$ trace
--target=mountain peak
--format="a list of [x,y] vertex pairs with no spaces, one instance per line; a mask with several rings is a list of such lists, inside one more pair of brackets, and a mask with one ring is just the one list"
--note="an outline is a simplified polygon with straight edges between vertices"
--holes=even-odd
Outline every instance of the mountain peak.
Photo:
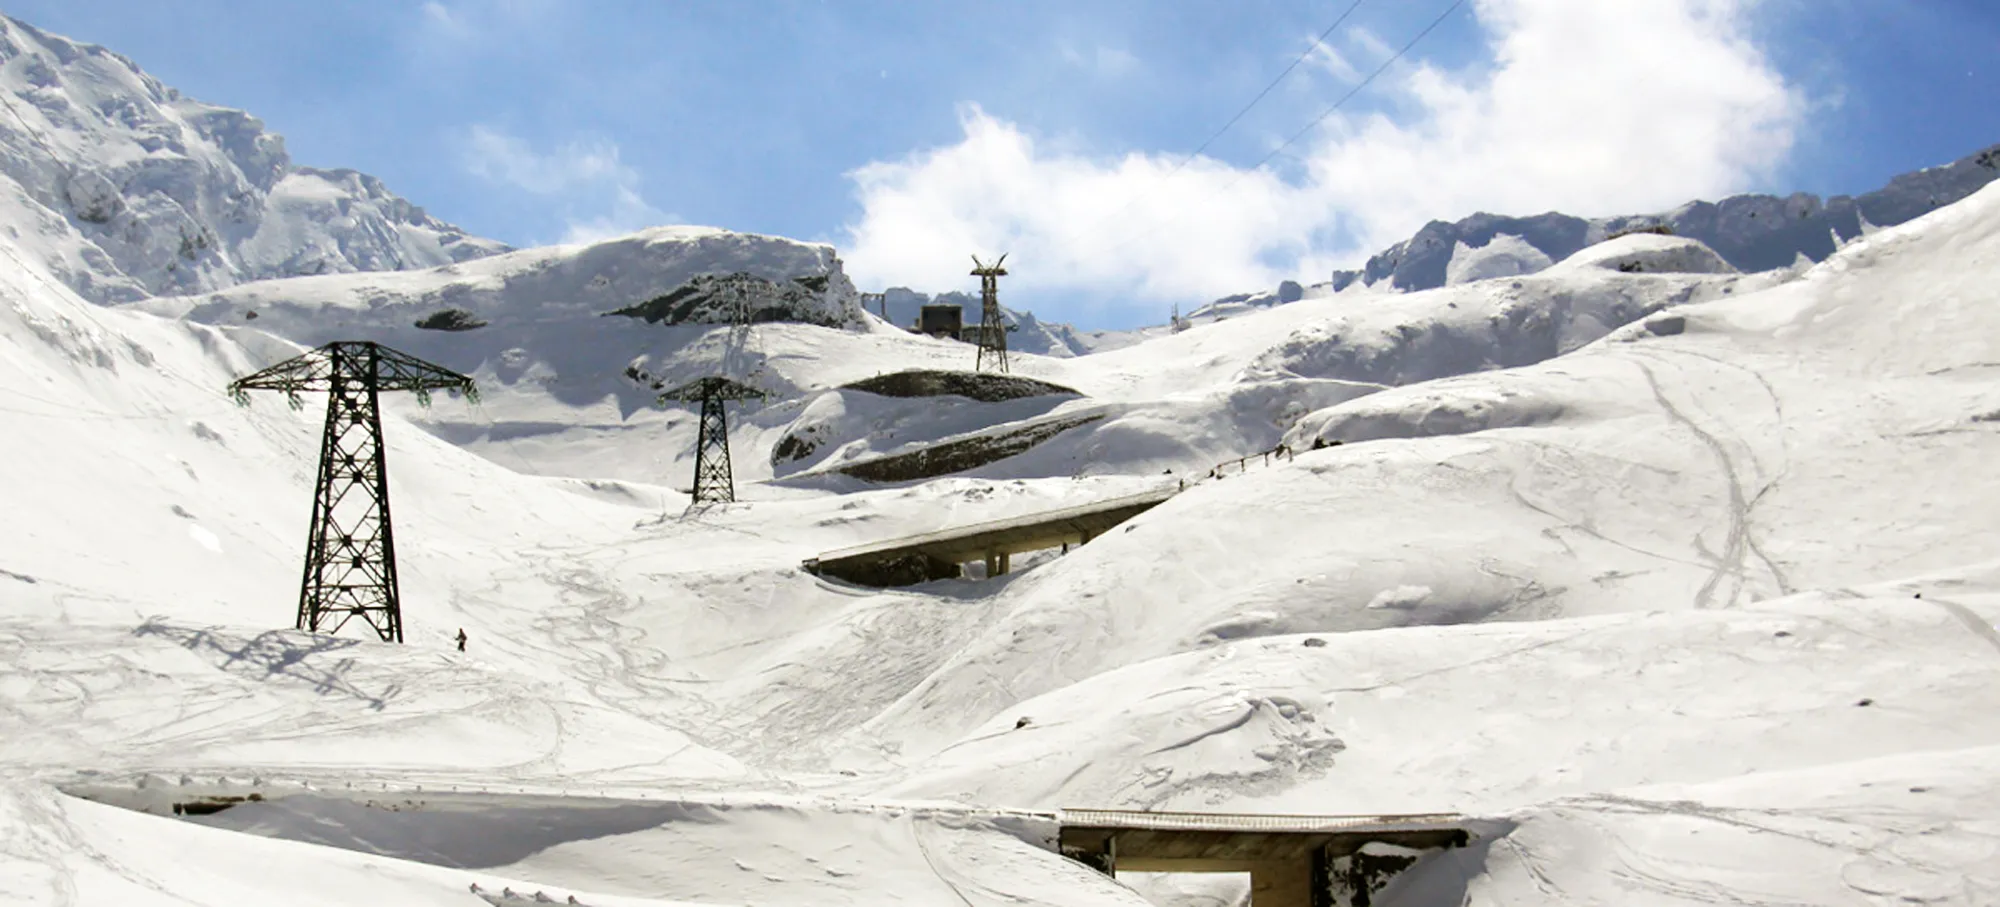
[[427,268],[509,251],[505,244],[472,236],[389,191],[379,179],[353,170],[295,166],[281,138],[247,112],[189,99],[113,51],[54,35],[14,19],[0,16],[0,100],[8,110],[0,120],[0,191],[14,190],[22,204],[8,216],[64,282],[91,300],[107,304],[158,295],[206,292],[253,280],[311,274]]

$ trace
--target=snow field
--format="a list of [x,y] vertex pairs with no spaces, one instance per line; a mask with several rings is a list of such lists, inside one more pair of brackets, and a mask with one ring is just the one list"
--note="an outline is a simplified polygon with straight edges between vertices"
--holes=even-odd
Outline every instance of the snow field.
[[[260,333],[90,307],[30,261],[0,277],[0,446],[20,471],[0,507],[43,518],[11,523],[0,552],[0,779],[6,894],[31,903],[222,903],[275,898],[302,879],[330,902],[464,903],[469,884],[578,894],[584,903],[912,902],[1134,903],[1129,892],[998,830],[846,818],[838,808],[725,810],[615,831],[587,823],[479,868],[420,865],[480,837],[378,810],[275,800],[217,815],[373,854],[225,833],[59,796],[81,771],[247,776],[307,768],[328,780],[566,791],[583,802],[623,786],[961,799],[985,806],[1135,806],[1316,812],[1470,810],[1517,826],[1489,849],[1452,854],[1394,896],[1413,906],[1461,889],[1476,903],[1675,903],[1729,897],[1849,904],[1913,891],[1940,903],[1980,904],[1990,891],[1988,802],[1999,609],[1984,475],[1996,442],[1992,286],[2000,194],[1993,191],[1868,238],[1801,275],[1656,274],[1577,265],[1384,300],[1309,299],[1093,357],[1022,360],[1021,373],[1076,387],[1119,416],[989,473],[876,489],[771,484],[744,468],[746,505],[684,513],[647,449],[685,437],[651,414],[652,444],[603,453],[635,392],[616,390],[631,356],[698,369],[723,354],[706,332],[576,319],[466,347],[494,383],[489,424],[548,424],[521,459],[632,470],[581,480],[522,475],[447,443],[456,401],[387,424],[412,646],[317,641],[288,631],[319,416],[268,398],[238,409],[219,393],[227,379],[298,351]],[[1005,579],[869,591],[813,579],[796,565],[821,550],[1125,494],[1224,450],[1231,439],[1292,442],[1298,457],[1203,483],[1087,546]],[[783,327],[757,330],[768,375],[799,391],[964,359],[967,349],[901,335]],[[740,465],[797,416],[784,402],[740,422]],[[1495,343],[1457,345],[1512,312]],[[1911,787],[1965,792],[1932,806]],[[461,657],[445,641],[462,625],[473,641]],[[1079,460],[1118,474],[1075,478]]]

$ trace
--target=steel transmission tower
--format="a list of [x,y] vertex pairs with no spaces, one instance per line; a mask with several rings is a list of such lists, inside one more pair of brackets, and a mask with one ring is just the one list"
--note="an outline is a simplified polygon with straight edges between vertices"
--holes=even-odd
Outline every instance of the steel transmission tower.
[[726,407],[727,402],[766,398],[766,393],[749,384],[725,376],[736,375],[754,381],[763,368],[762,355],[753,355],[750,346],[758,342],[753,327],[753,302],[748,286],[734,286],[727,291],[731,322],[720,364],[721,376],[702,378],[660,394],[658,402],[698,403],[700,414],[691,505],[735,502],[732,465],[729,452]]
[[744,384],[721,377],[706,377],[663,393],[658,400],[663,404],[670,401],[700,404],[700,417],[692,498],[693,505],[735,502],[725,406],[727,402],[765,398],[764,392]]
[[357,616],[385,641],[404,641],[378,396],[383,391],[413,391],[426,406],[432,390],[444,390],[477,400],[473,379],[371,342],[333,342],[230,383],[229,390],[239,404],[248,405],[248,390],[281,390],[295,409],[303,407],[300,392],[323,391],[329,395],[296,628],[334,634]]
[[978,340],[978,349],[975,371],[985,371],[989,366],[1001,373],[1009,373],[1006,343],[1006,330],[997,300],[997,279],[1009,273],[1002,266],[1007,255],[1003,253],[992,265],[983,264],[974,256],[975,269],[970,274],[981,277],[982,320]]

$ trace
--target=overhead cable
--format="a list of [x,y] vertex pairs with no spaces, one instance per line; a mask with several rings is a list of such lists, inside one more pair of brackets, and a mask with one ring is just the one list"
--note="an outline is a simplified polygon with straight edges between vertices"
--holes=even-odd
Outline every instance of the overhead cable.
[[[1361,6],[1364,0],[1354,0],[1340,16],[1314,39],[1294,60],[1224,124],[1192,151],[1186,155],[1162,177],[1162,183],[1171,179],[1225,134],[1254,108],[1316,50],[1323,46],[1328,38]],[[1136,199],[1128,198],[1126,202],[1109,215],[1099,220],[1098,226],[1111,221],[1129,209]]]

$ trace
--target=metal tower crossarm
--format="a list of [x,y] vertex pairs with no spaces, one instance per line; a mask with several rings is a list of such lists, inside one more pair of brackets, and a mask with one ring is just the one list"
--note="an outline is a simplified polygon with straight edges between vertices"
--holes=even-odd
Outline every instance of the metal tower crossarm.
[[758,389],[723,377],[706,377],[664,392],[657,398],[662,405],[670,402],[699,403],[700,418],[692,499],[695,504],[734,502],[733,473],[730,460],[725,406],[727,402],[766,398],[768,394]]
[[659,396],[659,402],[663,404],[670,402],[697,403],[710,398],[729,401],[735,401],[766,398],[768,393],[737,381],[719,377],[706,377],[663,392]]
[[477,402],[478,394],[474,379],[370,341],[344,341],[331,343],[233,381],[227,388],[237,403],[247,405],[249,390],[271,390],[284,392],[294,409],[304,406],[299,393],[334,391],[336,382],[367,381],[379,390],[415,392],[420,403],[428,405],[432,390],[442,390],[465,395],[469,401]]
[[383,391],[411,391],[427,406],[431,390],[443,390],[477,400],[472,378],[371,342],[334,342],[231,382],[228,390],[239,403],[247,405],[249,390],[283,391],[294,408],[302,408],[301,392],[326,392],[329,396],[296,626],[303,631],[335,633],[358,616],[385,641],[403,642],[403,634],[385,456],[379,413],[379,394]]

